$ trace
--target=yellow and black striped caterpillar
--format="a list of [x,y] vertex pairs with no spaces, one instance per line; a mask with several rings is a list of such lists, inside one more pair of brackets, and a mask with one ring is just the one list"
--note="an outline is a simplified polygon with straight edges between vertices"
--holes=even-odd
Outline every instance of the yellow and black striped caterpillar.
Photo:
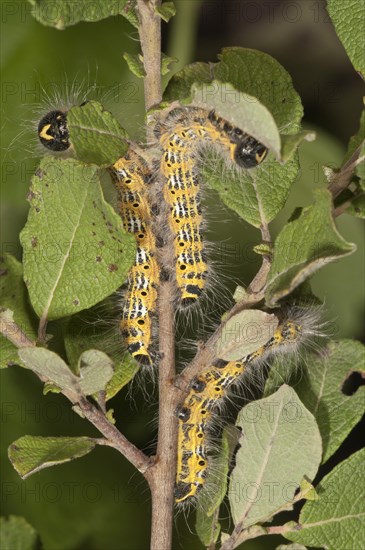
[[201,191],[199,181],[199,151],[208,144],[216,146],[224,153],[228,154],[229,160],[239,167],[247,169],[255,167],[263,161],[267,153],[267,149],[255,139],[216,115],[215,111],[209,111],[194,107],[181,107],[170,112],[164,121],[157,123],[154,136],[158,138],[161,151],[160,172],[164,178],[163,195],[169,209],[168,222],[172,234],[174,253],[175,274],[181,306],[185,306],[195,303],[204,290],[208,271],[205,248],[202,235],[203,221],[201,205]]
[[288,319],[277,328],[269,341],[252,353],[237,361],[226,361],[218,358],[209,367],[205,369],[191,382],[189,392],[183,404],[177,412],[179,422],[177,472],[175,491],[175,503],[191,503],[203,487],[206,479],[209,463],[209,457],[207,451],[207,434],[214,419],[214,414],[219,407],[233,385],[241,382],[242,376],[250,367],[255,367],[272,354],[295,351],[308,335],[312,334],[315,326],[315,320],[308,315],[295,315],[293,319]]
[[[135,263],[129,271],[127,287],[120,326],[123,335],[129,352],[140,364],[152,366],[155,358],[151,350],[153,329],[152,325],[157,299],[157,289],[159,282],[159,269],[156,256],[156,244],[152,226],[151,210],[147,194],[147,187],[151,180],[151,173],[147,164],[139,154],[131,146],[126,155],[118,160],[109,170],[115,183],[118,193],[118,205],[124,227],[126,231],[135,235],[137,246]],[[56,110],[48,113],[41,119],[38,128],[39,139],[44,146],[53,151],[65,151],[70,147],[69,134],[67,124],[67,113]]]

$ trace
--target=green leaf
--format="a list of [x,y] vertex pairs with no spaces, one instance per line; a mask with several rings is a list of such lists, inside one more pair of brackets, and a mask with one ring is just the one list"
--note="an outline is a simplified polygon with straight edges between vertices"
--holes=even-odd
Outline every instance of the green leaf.
[[232,514],[235,525],[242,520],[244,528],[271,517],[281,507],[291,502],[295,492],[304,477],[311,481],[315,476],[321,459],[321,437],[314,418],[301,402],[292,388],[284,385],[272,396],[249,404],[241,410],[238,416],[237,424],[243,431],[241,446],[236,455],[236,465],[231,476],[229,497]]
[[357,248],[353,244],[345,241],[338,232],[332,219],[332,201],[330,192],[322,189],[314,191],[315,197],[315,203],[303,209],[298,217],[289,222],[282,230],[276,239],[272,263],[268,278],[266,298],[268,305],[274,305],[279,300],[290,293],[300,284],[322,266],[354,252]]
[[96,101],[89,101],[81,106],[72,107],[68,112],[67,119],[70,136],[70,140],[76,153],[78,160],[87,163],[94,163],[100,166],[108,166],[125,154],[129,146],[126,140],[127,135],[125,131],[111,113],[105,110],[101,104]]
[[[235,95],[240,92],[250,98],[255,98],[253,103],[267,109],[283,135],[299,133],[303,111],[299,97],[293,88],[290,76],[275,60],[266,54],[253,50],[241,48],[226,48],[219,57],[221,61],[215,64],[196,63],[185,68],[173,76],[164,94],[164,100],[182,100],[189,103],[191,99],[191,88],[194,83],[205,84],[203,102],[206,106],[213,102],[221,105],[234,100]],[[203,176],[209,186],[218,192],[222,201],[246,221],[256,227],[273,220],[285,204],[293,183],[299,171],[298,158],[294,151],[304,136],[311,139],[314,134],[306,132],[295,135],[291,140],[281,137],[285,143],[281,154],[285,160],[290,159],[284,167],[269,155],[262,165],[250,170],[227,169],[223,161],[214,161],[207,155],[203,168]],[[235,116],[241,118],[241,124],[247,128],[247,124],[236,105]],[[258,132],[265,143],[265,127]],[[257,128],[251,128],[251,132],[258,137]],[[274,148],[277,153],[277,142]]]
[[297,155],[283,166],[270,155],[256,168],[245,170],[228,169],[223,161],[213,162],[208,157],[202,168],[204,181],[213,189],[217,191],[221,199],[227,207],[231,209],[247,222],[258,228],[264,223],[272,221],[284,206],[293,183],[297,176],[299,169],[299,165]]
[[223,432],[221,446],[219,452],[210,469],[202,491],[199,496],[196,520],[196,531],[201,541],[205,546],[209,546],[213,542],[217,541],[220,531],[220,525],[218,521],[218,516],[219,508],[227,492],[227,483],[229,468],[233,453],[237,444],[240,432],[233,426],[226,426]]
[[23,480],[31,475],[45,468],[64,463],[83,456],[87,454],[95,448],[98,441],[88,437],[52,437],[30,436],[26,435],[18,439],[9,446],[8,453],[11,463]]
[[173,2],[165,2],[161,4],[162,5],[155,7],[156,11],[165,22],[169,22],[169,21],[176,13],[176,8]]
[[82,392],[86,395],[90,395],[105,390],[108,383],[111,379],[114,373],[113,362],[105,353],[99,350],[93,350],[91,349],[86,351],[80,356],[79,363],[80,380],[79,384]]
[[199,83],[210,83],[212,80],[212,74],[210,65],[203,62],[196,62],[185,67],[173,75],[166,88],[163,97],[165,101],[184,100],[182,99],[190,98],[192,85],[196,82]]
[[364,194],[359,197],[353,200],[350,207],[346,209],[346,213],[350,214],[358,218],[365,219],[365,194]]
[[[345,157],[345,161],[349,160],[356,150],[357,148],[361,146],[360,157],[365,157],[365,110],[363,110],[360,118],[359,129],[355,135],[351,137],[349,144],[347,153]],[[364,160],[359,164],[357,165],[355,171],[356,175],[360,178],[360,184],[361,188],[365,191],[365,162]]]
[[338,36],[342,43],[355,69],[365,81],[365,58],[364,54],[365,46],[364,32],[365,20],[365,4],[356,0],[346,0],[346,2],[339,0],[328,0],[327,4],[327,8],[335,28]]
[[72,159],[64,160],[45,157],[32,180],[30,195],[31,206],[27,222],[20,236],[24,252],[24,277],[32,304],[38,316],[44,319],[56,319],[70,315],[94,305],[116,290],[125,280],[129,269],[135,258],[135,240],[133,236],[125,233],[120,218],[104,199],[95,167],[82,164]]
[[145,68],[144,70],[143,57],[139,54],[131,54],[127,52],[126,51],[123,55],[124,60],[127,62],[130,71],[138,78],[144,78],[146,75]]
[[299,397],[308,410],[315,416],[321,433],[323,444],[323,462],[327,461],[338,448],[361,418],[364,412],[364,397],[365,387],[361,386],[353,395],[346,395],[343,391],[343,385],[353,372],[358,372],[365,378],[364,347],[360,342],[349,340],[331,341],[321,352],[320,355],[311,354],[306,361],[306,366],[298,370],[298,366],[292,363],[292,374],[288,373],[288,361],[282,362],[276,361],[272,367],[265,388],[265,395],[269,395],[278,388],[284,380],[294,387]]
[[139,369],[139,365],[128,352],[124,351],[123,341],[118,327],[116,321],[109,325],[104,318],[110,315],[111,305],[105,304],[106,311],[101,312],[96,305],[96,311],[89,310],[71,318],[68,322],[65,329],[65,346],[68,359],[74,372],[77,372],[78,359],[83,352],[91,348],[103,351],[111,358],[114,363],[114,372],[113,376],[106,386],[106,392],[105,399],[107,401],[117,394],[135,375]]
[[235,290],[233,297],[234,301],[237,303],[239,303],[247,299],[248,295],[248,294],[245,288],[239,285],[238,285]]
[[137,13],[137,7],[136,9],[137,0],[127,0],[124,4],[123,9],[122,7],[121,13],[129,22],[131,24],[136,28],[138,29],[139,23]]
[[195,526],[196,532],[202,544],[207,547],[217,542],[221,530],[221,526],[220,524],[215,516],[211,517],[204,513],[204,511],[198,507],[196,515],[196,522]]
[[177,62],[179,60],[175,57],[170,57],[162,53],[161,64],[161,72],[162,76],[164,76],[168,74],[171,70],[171,66]]
[[74,375],[65,362],[55,353],[44,348],[28,348],[22,348],[18,350],[19,358],[26,368],[29,368],[40,376],[47,378],[49,382],[50,382],[63,390],[68,390],[74,393],[75,397],[79,391],[79,381],[78,377]]
[[[255,98],[268,109],[282,133],[289,134],[297,133],[300,129],[300,122],[303,114],[303,110],[299,96],[294,90],[291,78],[284,68],[272,57],[260,51],[238,47],[224,48],[218,57],[220,61],[214,64],[195,63],[186,67],[173,76],[168,85],[164,95],[164,100],[189,99],[191,86],[195,82],[200,82],[210,83],[214,80],[230,83],[234,88]],[[210,93],[214,95],[215,91],[213,86]]]
[[36,550],[38,543],[38,536],[35,530],[23,517],[12,515],[10,515],[8,519],[4,517],[0,517],[0,546],[2,550]]
[[273,335],[278,325],[278,320],[276,316],[259,310],[245,310],[230,318],[223,327],[220,337],[217,342],[216,353],[216,357],[229,361],[239,360],[255,351],[266,343]]
[[230,83],[225,82],[223,83],[215,80],[208,84],[194,84],[192,87],[192,99],[193,105],[210,110],[214,109],[218,115],[225,119],[233,125],[246,132],[262,143],[269,149],[273,151],[277,158],[280,158],[281,143],[280,138],[279,131],[271,114],[264,105],[259,102],[255,97],[251,96],[246,93],[242,93],[233,87]]
[[276,550],[306,550],[306,547],[300,544],[292,543],[294,544],[285,545],[283,544],[276,547]]
[[303,140],[308,141],[314,141],[316,137],[316,133],[311,131],[305,130],[291,135],[282,135],[281,138],[282,143],[281,154],[281,158],[283,162],[287,162],[293,156],[297,149],[299,145]]
[[[35,318],[28,301],[28,293],[23,281],[23,272],[22,265],[13,256],[8,255],[0,259],[0,308],[8,309],[12,311],[15,324],[18,326],[28,339],[33,341],[36,339]],[[0,360],[0,368],[4,368],[18,362],[18,351],[15,345],[0,333],[0,345],[1,349]]]
[[317,488],[320,497],[319,501],[307,501],[301,511],[298,524],[293,531],[287,532],[283,535],[289,539],[313,547],[323,547],[329,550],[348,550],[349,548],[358,549],[362,548],[365,538],[365,513],[363,504],[365,496],[363,479],[365,474],[365,450],[360,450],[334,468],[321,482]]
[[94,0],[91,2],[88,0],[79,0],[76,2],[69,2],[62,0],[28,0],[33,7],[32,14],[38,21],[44,25],[54,27],[60,30],[83,21],[88,22],[94,22],[99,21],[108,17],[121,14],[126,16],[126,0]]

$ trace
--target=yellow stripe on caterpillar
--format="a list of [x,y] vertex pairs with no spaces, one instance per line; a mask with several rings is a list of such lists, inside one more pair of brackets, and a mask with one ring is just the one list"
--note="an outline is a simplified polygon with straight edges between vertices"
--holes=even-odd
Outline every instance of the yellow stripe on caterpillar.
[[[157,295],[160,273],[157,262],[155,237],[152,231],[151,212],[147,195],[147,185],[150,180],[150,170],[143,158],[130,148],[126,155],[118,160],[109,170],[118,190],[118,204],[125,230],[135,235],[137,246],[136,260],[129,272],[127,288],[120,327],[130,353],[140,364],[152,366],[155,358],[151,350],[152,342],[152,316],[156,309]],[[55,152],[64,151],[70,147],[69,134],[66,111],[54,110],[47,113],[40,121],[38,127],[38,136],[42,144],[48,149]]]
[[199,150],[208,143],[216,144],[229,155],[229,159],[240,167],[251,168],[261,163],[267,154],[267,150],[261,143],[216,115],[214,111],[209,112],[203,109],[190,107],[172,110],[165,121],[157,126],[155,132],[158,137],[162,152],[160,171],[165,180],[163,195],[169,209],[168,223],[173,236],[176,281],[180,296],[180,303],[184,306],[195,303],[205,288],[208,269],[202,233],[203,219],[200,198],[199,173]]
[[215,410],[226,396],[231,385],[237,382],[248,367],[284,346],[296,345],[301,339],[303,334],[303,326],[297,322],[289,320],[277,328],[272,338],[265,344],[239,361],[227,361],[218,359],[191,382],[189,393],[178,413],[179,423],[177,469],[175,492],[175,500],[177,504],[191,501],[199,492],[203,488],[208,468],[208,459],[206,449],[206,432]]
[[120,326],[122,334],[125,338],[128,350],[131,354],[140,364],[152,366],[154,361],[153,353],[151,352],[152,338],[152,316],[155,312],[157,300],[157,289],[159,284],[160,272],[156,254],[156,244],[154,235],[152,231],[152,216],[148,198],[146,186],[150,179],[150,172],[147,164],[131,147],[126,155],[118,160],[111,168],[111,173],[118,192],[118,205],[125,230],[135,235],[137,245],[136,260],[128,275],[128,283]]

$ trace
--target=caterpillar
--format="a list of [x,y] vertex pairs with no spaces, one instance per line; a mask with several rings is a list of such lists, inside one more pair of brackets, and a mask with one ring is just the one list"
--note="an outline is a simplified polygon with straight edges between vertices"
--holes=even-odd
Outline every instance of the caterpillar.
[[306,336],[314,333],[314,328],[317,327],[316,320],[308,314],[298,312],[292,318],[288,319],[280,324],[269,341],[252,353],[237,361],[227,361],[218,358],[208,367],[192,380],[187,397],[177,413],[179,423],[178,434],[178,448],[176,481],[174,494],[176,504],[186,503],[192,503],[204,485],[209,465],[206,438],[216,410],[222,403],[232,386],[242,381],[242,377],[249,368],[254,367],[270,355],[275,353],[295,350],[304,340]]
[[[156,254],[156,243],[152,228],[152,218],[147,193],[147,187],[151,180],[151,174],[147,164],[139,154],[130,147],[125,156],[120,158],[109,169],[118,193],[118,205],[124,228],[128,232],[135,235],[137,246],[135,263],[129,271],[127,287],[120,325],[121,332],[125,339],[127,348],[130,354],[142,365],[153,366],[156,356],[151,350],[152,342],[152,319],[157,300],[157,288],[159,284],[159,270]],[[51,151],[58,152],[66,151],[71,146],[67,124],[67,113],[59,110],[54,110],[47,113],[40,121],[38,127],[38,134],[40,142]]]
[[154,132],[161,148],[160,172],[164,179],[163,196],[169,210],[168,223],[172,234],[176,283],[178,288],[180,304],[184,307],[195,303],[205,288],[208,271],[205,247],[202,234],[203,224],[197,155],[200,149],[209,143],[215,145],[228,155],[230,160],[238,167],[248,169],[255,167],[263,161],[267,154],[267,148],[252,137],[220,117],[214,112],[195,107],[180,107],[171,111],[163,122],[157,122]]

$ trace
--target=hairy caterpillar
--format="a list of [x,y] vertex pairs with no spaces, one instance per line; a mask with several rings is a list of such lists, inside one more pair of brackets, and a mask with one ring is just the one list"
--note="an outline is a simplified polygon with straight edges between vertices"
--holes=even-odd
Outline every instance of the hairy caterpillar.
[[[120,325],[121,332],[125,339],[128,351],[140,364],[152,366],[154,362],[154,355],[151,351],[152,339],[152,313],[155,309],[157,298],[157,289],[159,282],[159,269],[156,256],[156,244],[154,235],[152,231],[151,212],[147,196],[147,185],[152,181],[147,163],[131,146],[126,155],[118,160],[109,170],[111,174],[118,192],[118,205],[125,230],[135,235],[137,246],[137,250],[135,262],[129,272],[127,288]],[[71,146],[67,124],[67,112],[55,110],[47,113],[40,121],[38,127],[38,134],[40,141],[44,146],[52,151],[59,152],[65,151]]]
[[175,490],[175,503],[187,503],[192,501],[203,487],[205,482],[209,461],[207,450],[206,438],[209,427],[213,420],[215,411],[222,403],[232,385],[239,383],[247,369],[255,366],[272,354],[287,351],[294,351],[305,339],[308,335],[313,334],[317,325],[314,318],[301,312],[297,312],[292,318],[285,321],[277,328],[269,341],[252,353],[237,361],[226,361],[218,358],[198,376],[191,382],[189,392],[183,404],[177,412],[179,420],[177,471]]
[[238,128],[231,125],[212,111],[206,111],[200,108],[190,107],[174,109],[163,122],[156,125],[155,135],[158,139],[162,150],[160,166],[160,171],[165,180],[163,191],[164,199],[169,209],[168,221],[173,241],[176,284],[179,290],[181,306],[186,306],[195,303],[204,290],[208,271],[205,248],[202,235],[203,220],[201,206],[197,152],[209,143],[218,146],[223,152],[228,153],[229,159],[239,167],[247,169],[255,167],[263,161],[268,150],[259,142]]

